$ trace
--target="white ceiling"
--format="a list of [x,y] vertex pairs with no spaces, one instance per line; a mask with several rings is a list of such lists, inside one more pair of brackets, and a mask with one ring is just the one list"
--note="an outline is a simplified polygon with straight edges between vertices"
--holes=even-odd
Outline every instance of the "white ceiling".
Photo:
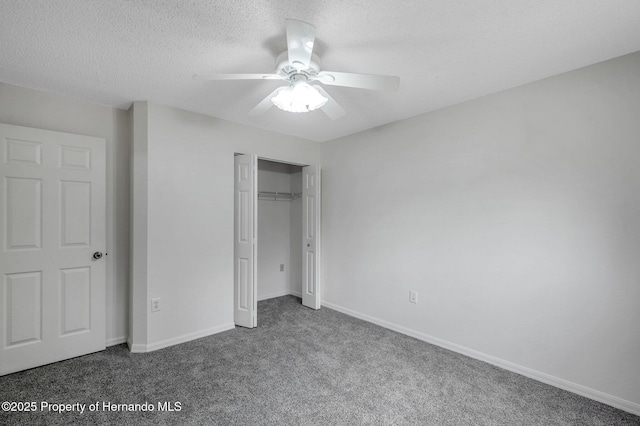
[[[329,140],[640,50],[640,0],[356,0],[275,0],[271,1],[205,0],[0,0],[0,81],[128,109],[132,101],[146,100],[316,141]],[[331,121],[320,111],[303,114],[286,113],[275,108],[258,118],[246,114],[282,81],[199,81],[191,78],[195,73],[273,73],[275,56],[286,49],[285,18],[293,18],[311,23],[317,28],[314,52],[320,54],[324,70],[396,75],[402,79],[399,92],[387,93],[337,87],[325,88],[348,112],[343,118]]]

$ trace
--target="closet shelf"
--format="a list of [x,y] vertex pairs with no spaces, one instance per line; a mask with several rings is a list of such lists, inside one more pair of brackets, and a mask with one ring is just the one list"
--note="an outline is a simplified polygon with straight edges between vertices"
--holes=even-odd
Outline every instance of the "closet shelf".
[[301,197],[301,193],[280,192],[258,191],[258,199],[261,200],[287,201],[291,201]]

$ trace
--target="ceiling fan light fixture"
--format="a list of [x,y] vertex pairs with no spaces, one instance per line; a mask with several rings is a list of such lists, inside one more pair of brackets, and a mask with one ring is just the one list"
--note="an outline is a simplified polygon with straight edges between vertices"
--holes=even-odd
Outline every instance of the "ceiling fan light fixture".
[[313,87],[307,83],[302,81],[296,81],[291,85],[278,89],[275,96],[270,100],[276,107],[284,111],[291,112],[308,112],[322,107],[329,99],[323,96]]
[[[278,55],[275,62],[276,66],[275,73],[267,74],[225,74],[197,75],[193,78],[208,80],[283,80],[290,83],[285,87],[280,87],[265,96],[248,114],[253,117],[264,114],[274,105],[282,110],[290,112],[307,112],[322,108],[323,112],[332,120],[342,117],[347,112],[323,89],[324,85],[347,87],[362,89],[394,91],[398,90],[400,79],[396,76],[391,76],[343,72],[321,71],[321,61],[317,54],[313,53],[315,41],[315,27],[311,24],[293,19],[286,19],[287,49]],[[308,82],[315,82],[312,87]]]

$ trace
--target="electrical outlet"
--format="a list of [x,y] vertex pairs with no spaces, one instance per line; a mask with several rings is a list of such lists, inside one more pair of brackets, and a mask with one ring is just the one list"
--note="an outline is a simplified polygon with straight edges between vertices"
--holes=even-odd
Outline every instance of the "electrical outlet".
[[284,264],[280,264],[280,272],[283,272],[284,270],[284,266],[285,266]]
[[413,290],[410,290],[409,298],[409,302],[412,303],[417,304],[418,299],[418,295],[417,291]]
[[151,299],[151,310],[152,312],[156,312],[161,310],[161,307],[160,298],[155,298]]

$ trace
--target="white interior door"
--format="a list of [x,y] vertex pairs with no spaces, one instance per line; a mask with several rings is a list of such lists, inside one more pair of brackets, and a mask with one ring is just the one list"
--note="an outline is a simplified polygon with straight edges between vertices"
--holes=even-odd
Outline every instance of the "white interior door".
[[234,318],[235,324],[245,327],[252,328],[257,326],[257,201],[257,155],[236,155],[235,160],[234,194],[235,210],[234,233]]
[[105,139],[0,124],[0,228],[3,232],[0,236],[0,348],[0,374],[5,374],[105,349],[105,259],[93,259],[94,252],[105,252]]
[[315,309],[319,309],[321,305],[320,292],[320,207],[321,203],[320,196],[321,192],[320,181],[320,168],[317,166],[307,166],[303,168],[303,208],[303,251],[302,292],[302,301],[303,305]]

